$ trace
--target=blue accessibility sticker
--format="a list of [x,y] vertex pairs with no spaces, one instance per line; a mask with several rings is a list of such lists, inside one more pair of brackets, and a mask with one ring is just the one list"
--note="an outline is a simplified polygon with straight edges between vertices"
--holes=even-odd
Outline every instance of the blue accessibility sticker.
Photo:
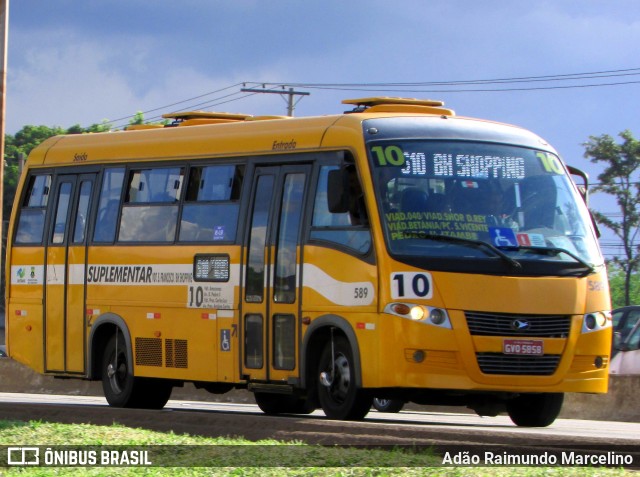
[[516,235],[513,229],[506,227],[489,227],[489,231],[492,245],[499,247],[518,247],[519,245]]

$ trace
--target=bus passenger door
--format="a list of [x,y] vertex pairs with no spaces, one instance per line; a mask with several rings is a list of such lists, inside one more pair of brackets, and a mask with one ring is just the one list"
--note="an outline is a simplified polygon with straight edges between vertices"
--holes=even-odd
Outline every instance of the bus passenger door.
[[298,356],[300,328],[300,287],[301,235],[306,185],[309,179],[311,166],[258,167],[255,173],[251,198],[250,215],[245,243],[246,251],[246,266],[243,298],[242,334],[243,338],[242,357],[242,375],[253,381],[284,381],[299,374]]
[[88,221],[96,174],[58,176],[53,189],[55,193],[54,212],[47,237],[46,272],[46,308],[44,316],[45,343],[45,371],[52,372],[85,373],[85,270]]

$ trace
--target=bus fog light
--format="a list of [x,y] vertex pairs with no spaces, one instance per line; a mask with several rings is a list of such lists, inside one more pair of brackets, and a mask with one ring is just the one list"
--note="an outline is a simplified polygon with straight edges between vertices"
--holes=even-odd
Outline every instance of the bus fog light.
[[438,308],[435,308],[431,310],[429,318],[432,323],[436,325],[440,325],[444,323],[446,319],[446,315],[443,310],[442,310]]
[[595,358],[594,362],[594,366],[598,369],[599,369],[603,368],[604,364],[604,359],[600,356],[599,356]]
[[419,306],[415,306],[411,308],[410,315],[412,319],[418,321],[423,319],[425,315],[425,312],[423,308]]
[[598,311],[585,314],[583,318],[582,329],[582,333],[587,333],[596,331],[600,331],[612,327],[611,311]]
[[421,350],[416,350],[413,354],[413,358],[414,362],[419,363],[423,362],[426,356],[425,352]]

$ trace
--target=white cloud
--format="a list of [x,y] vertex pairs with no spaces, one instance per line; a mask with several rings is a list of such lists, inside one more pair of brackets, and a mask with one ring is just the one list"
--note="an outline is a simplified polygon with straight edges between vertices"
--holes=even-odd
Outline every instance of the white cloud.
[[107,119],[112,120],[133,114],[137,111],[150,109],[221,87],[205,75],[192,68],[169,68],[166,59],[155,57],[153,42],[144,38],[128,39],[121,38],[105,44],[87,39],[81,39],[67,32],[42,31],[37,38],[33,36],[22,44],[20,61],[15,61],[15,67],[9,70],[8,83],[7,132],[12,133],[29,124],[67,127],[77,123],[86,126]]

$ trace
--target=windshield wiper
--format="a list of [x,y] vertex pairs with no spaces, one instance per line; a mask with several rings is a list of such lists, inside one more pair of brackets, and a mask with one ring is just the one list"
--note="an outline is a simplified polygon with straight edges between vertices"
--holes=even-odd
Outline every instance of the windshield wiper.
[[429,240],[448,242],[459,243],[469,245],[473,245],[477,247],[483,247],[489,250],[509,264],[514,268],[521,269],[522,265],[517,261],[493,245],[482,241],[475,240],[452,236],[442,235],[420,235],[418,238]]
[[552,253],[557,254],[564,253],[572,258],[586,269],[585,273],[581,276],[587,276],[595,271],[595,267],[587,262],[583,259],[572,252],[563,248],[559,247],[534,247],[527,246],[523,247],[519,247],[520,250],[524,250],[533,251],[540,253]]

